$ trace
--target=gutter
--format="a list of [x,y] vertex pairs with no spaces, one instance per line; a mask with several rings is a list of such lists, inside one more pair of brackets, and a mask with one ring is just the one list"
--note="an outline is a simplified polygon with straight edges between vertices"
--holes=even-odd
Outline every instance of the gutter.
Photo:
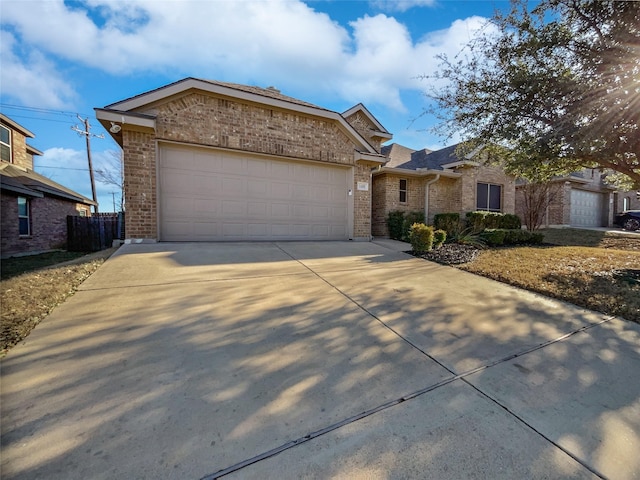
[[428,222],[429,214],[429,186],[439,181],[441,175],[438,172],[434,178],[430,180],[425,183],[425,199],[424,206],[425,222]]

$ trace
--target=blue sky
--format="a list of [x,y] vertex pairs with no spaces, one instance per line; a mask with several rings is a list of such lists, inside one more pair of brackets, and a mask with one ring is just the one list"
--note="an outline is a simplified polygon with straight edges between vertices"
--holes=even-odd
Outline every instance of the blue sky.
[[[495,11],[509,9],[508,1],[458,0],[337,1],[263,0],[206,1],[202,0],[97,0],[75,1],[49,0],[2,0],[0,7],[0,110],[37,135],[29,143],[45,153],[35,160],[35,170],[91,198],[91,192],[84,139],[70,129],[79,122],[76,116],[89,117],[94,133],[106,136],[91,139],[94,169],[108,168],[120,149],[98,123],[92,110],[189,76],[261,86],[277,86],[283,93],[341,113],[361,101],[394,136],[393,141],[412,148],[441,148],[458,140],[437,137],[429,131],[435,119],[420,115],[426,104],[425,93],[431,82],[418,77],[431,74],[437,67],[436,54],[456,55]],[[96,183],[101,211],[112,211],[114,186]]]

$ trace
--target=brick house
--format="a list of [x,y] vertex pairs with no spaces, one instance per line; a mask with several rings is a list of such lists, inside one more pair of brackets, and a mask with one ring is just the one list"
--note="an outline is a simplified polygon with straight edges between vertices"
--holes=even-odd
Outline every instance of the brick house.
[[[563,177],[558,177],[552,180],[549,191],[550,199],[548,206],[545,211],[541,227],[604,227],[612,225],[615,210],[614,197],[614,188],[604,183],[604,176],[600,169],[585,169]],[[518,184],[516,188],[516,214],[524,218],[523,184]]]
[[388,157],[388,162],[373,172],[373,193],[372,232],[374,236],[388,236],[387,219],[388,212],[396,210],[424,212],[427,223],[432,223],[435,213],[458,213],[463,217],[468,211],[483,210],[507,213],[515,213],[515,179],[507,175],[498,167],[483,164],[483,152],[478,148],[460,159],[456,153],[457,144],[434,152],[428,149],[414,150],[395,143],[382,148],[382,153]]
[[127,241],[324,240],[369,240],[371,236],[371,170],[387,162],[380,145],[392,137],[361,103],[341,114],[282,94],[274,87],[264,88],[191,78],[182,80],[96,110],[96,117],[123,149]]
[[1,150],[0,175],[1,254],[3,258],[23,254],[32,254],[65,247],[67,242],[66,215],[90,215],[93,201],[33,171],[33,156],[43,153],[26,143],[28,138],[34,138],[34,134],[4,115],[0,114],[0,146]]

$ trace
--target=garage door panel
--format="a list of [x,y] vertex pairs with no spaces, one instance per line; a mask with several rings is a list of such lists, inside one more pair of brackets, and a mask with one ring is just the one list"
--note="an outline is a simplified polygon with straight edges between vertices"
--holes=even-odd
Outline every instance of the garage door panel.
[[276,219],[279,218],[290,218],[290,205],[282,203],[271,203],[271,216]]
[[351,176],[348,168],[253,157],[195,148],[161,146],[160,158],[159,204],[160,210],[160,239],[167,241],[187,241],[305,239],[348,239],[348,192]]
[[229,217],[242,216],[246,216],[246,202],[240,201],[226,200],[222,200],[222,216],[225,218]]
[[571,192],[571,225],[578,226],[602,226],[603,195],[597,192],[593,192],[574,189]]

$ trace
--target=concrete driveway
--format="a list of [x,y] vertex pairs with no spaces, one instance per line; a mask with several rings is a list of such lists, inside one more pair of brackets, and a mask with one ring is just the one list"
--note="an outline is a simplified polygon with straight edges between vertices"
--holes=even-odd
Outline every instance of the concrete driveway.
[[640,478],[640,325],[597,314],[395,251],[393,243],[281,243],[255,244],[146,244],[122,246],[68,301],[59,307],[2,361],[2,478],[90,479],[337,478],[509,478]]

